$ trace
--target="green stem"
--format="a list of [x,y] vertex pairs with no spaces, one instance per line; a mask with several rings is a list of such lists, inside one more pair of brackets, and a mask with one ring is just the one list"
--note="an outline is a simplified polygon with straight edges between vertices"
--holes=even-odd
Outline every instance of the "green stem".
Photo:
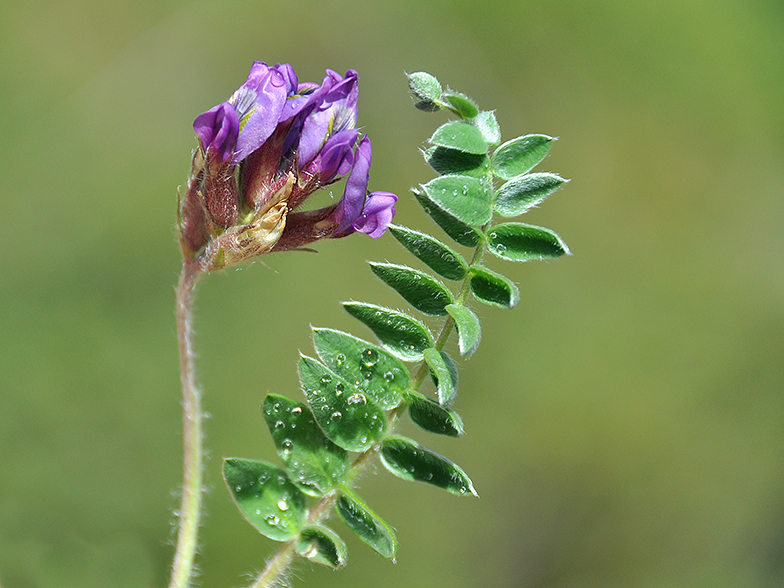
[[179,518],[178,537],[169,588],[187,588],[193,575],[194,561],[197,549],[204,473],[202,442],[203,438],[202,425],[201,394],[196,380],[193,345],[193,304],[195,287],[202,272],[199,265],[189,260],[185,260],[176,293],[176,310],[181,382],[183,398],[183,480],[181,505],[178,514]]

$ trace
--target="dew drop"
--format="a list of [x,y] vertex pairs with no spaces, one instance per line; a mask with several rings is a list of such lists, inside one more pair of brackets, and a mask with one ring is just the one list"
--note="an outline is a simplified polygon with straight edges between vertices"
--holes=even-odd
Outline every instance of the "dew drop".
[[332,380],[332,376],[328,374],[326,374],[321,377],[321,382],[324,384],[329,384]]
[[346,401],[348,405],[354,405],[361,404],[363,405],[367,403],[367,399],[365,395],[359,393],[355,393],[348,397]]
[[468,192],[468,186],[464,184],[462,187],[462,192],[463,194],[467,194]]
[[260,509],[256,509],[255,513],[256,515],[260,515],[261,514],[261,510]]
[[371,367],[375,365],[378,361],[378,353],[375,349],[368,348],[363,351],[361,357],[361,364],[367,367]]
[[340,411],[336,411],[331,414],[331,418],[334,420],[338,420],[341,419],[342,415],[342,414]]
[[285,423],[281,420],[277,420],[275,424],[275,428],[280,429],[285,427]]
[[341,396],[343,392],[344,391],[342,386],[341,385],[337,385],[339,386],[336,386],[336,394],[337,396]]
[[288,501],[285,497],[280,499],[277,503],[277,507],[282,511],[287,511],[289,507]]
[[336,362],[338,366],[342,365],[345,361],[346,360],[346,356],[344,354],[340,353],[336,356]]
[[[265,517],[265,521],[269,524],[275,526],[279,525],[280,521],[280,518],[273,514],[270,514]],[[260,514],[259,510],[256,514]]]
[[302,412],[302,408],[298,406],[298,407],[293,408],[291,411],[292,414],[299,414]]
[[505,245],[501,244],[497,244],[496,247],[496,251],[501,254],[505,253],[507,251],[507,247]]
[[281,443],[281,450],[284,455],[288,455],[293,451],[293,447],[294,445],[291,439],[284,439]]
[[458,195],[458,191],[459,190],[455,189],[452,192],[453,197]]
[[387,371],[389,372],[385,372],[383,376],[384,378],[387,382],[391,382],[394,381],[395,377],[394,373]]
[[235,487],[235,491],[238,493],[242,491],[243,489],[244,488],[240,485],[239,485]]

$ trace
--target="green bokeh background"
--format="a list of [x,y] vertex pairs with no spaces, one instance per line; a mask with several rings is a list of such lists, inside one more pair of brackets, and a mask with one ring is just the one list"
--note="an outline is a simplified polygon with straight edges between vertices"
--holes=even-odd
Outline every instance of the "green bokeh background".
[[[716,1],[372,1],[278,2],[32,0],[0,4],[0,203],[0,582],[4,588],[163,586],[171,553],[171,523],[180,476],[180,418],[172,297],[180,260],[174,229],[176,189],[188,172],[194,115],[221,101],[244,80],[252,60],[291,62],[302,80],[320,80],[326,67],[361,72],[360,122],[374,141],[372,187],[401,194],[397,222],[416,227],[430,226],[406,189],[432,177],[416,149],[445,117],[415,112],[407,95],[403,71],[427,70],[496,112],[506,139],[534,131],[562,137],[540,169],[559,172],[573,181],[524,220],[556,229],[575,256],[545,263],[489,265],[519,282],[523,300],[513,312],[480,307],[485,339],[461,372],[460,410],[469,432],[461,441],[417,433],[419,440],[459,462],[471,475],[482,499],[457,498],[427,486],[406,483],[381,472],[364,477],[361,493],[397,530],[401,545],[396,566],[378,557],[335,523],[350,545],[350,566],[338,573],[299,565],[295,586],[483,586],[541,588],[602,587],[772,587],[784,584],[784,82],[784,10],[777,0]],[[367,270],[365,259],[411,260],[389,235],[377,242],[358,236],[320,244],[320,255],[287,254],[206,279],[197,298],[197,345],[208,412],[209,492],[201,561],[204,586],[240,586],[274,548],[236,514],[218,474],[222,455],[276,459],[258,407],[268,391],[299,397],[295,366],[298,350],[309,352],[309,323],[368,333],[336,304],[351,298],[391,305],[402,303]]]

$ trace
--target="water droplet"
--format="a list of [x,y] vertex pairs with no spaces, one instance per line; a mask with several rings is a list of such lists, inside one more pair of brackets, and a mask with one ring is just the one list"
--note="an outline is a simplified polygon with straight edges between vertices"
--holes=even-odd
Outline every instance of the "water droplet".
[[348,397],[346,401],[348,405],[365,404],[367,403],[367,399],[365,395],[359,393],[355,393]]
[[329,384],[332,380],[332,376],[328,374],[326,374],[321,377],[321,382],[324,384]]
[[339,353],[336,357],[336,361],[337,365],[341,365],[345,362],[346,358],[345,354]]
[[496,247],[496,251],[501,254],[505,253],[507,251],[507,247],[503,244],[497,244]]
[[287,511],[289,507],[287,498],[285,497],[280,499],[277,503],[277,507],[282,511]]
[[344,390],[342,386],[343,385],[340,385],[336,386],[336,394],[337,396],[341,396]]
[[334,420],[338,420],[342,417],[342,413],[340,411],[336,411],[331,414],[331,418]]
[[365,380],[371,380],[373,376],[373,372],[369,370],[363,373]]
[[256,515],[260,515],[261,514],[261,510],[260,509],[256,509],[255,513]]
[[285,423],[281,420],[277,420],[275,424],[275,428],[280,429],[285,427]]
[[275,404],[274,402],[273,409],[276,413],[277,412],[280,410],[280,403],[276,402]]
[[243,489],[244,488],[240,485],[239,485],[235,487],[235,491],[238,493],[242,491]]
[[[279,525],[280,521],[280,518],[273,514],[270,514],[265,517],[265,521],[269,524],[275,526]],[[259,510],[256,514],[260,514]]]
[[[302,410],[302,408],[298,406],[294,408],[291,411],[292,414],[301,414]],[[292,425],[293,428],[296,425]]]
[[494,239],[497,238],[497,234],[496,232],[492,232],[488,235],[490,239]]
[[458,191],[459,190],[455,189],[452,192],[453,197],[458,195]]
[[284,439],[281,443],[281,450],[284,455],[288,455],[292,452],[294,444],[293,444],[292,440],[288,439]]
[[360,443],[363,444],[367,443],[368,439],[367,436],[363,435],[359,438]]
[[464,184],[462,187],[462,192],[463,194],[467,194],[468,192],[468,186]]
[[395,377],[394,373],[390,372],[385,372],[383,376],[384,378],[387,382],[391,382],[394,381]]
[[361,355],[361,364],[367,367],[371,367],[378,362],[378,353],[375,349],[368,348],[363,351]]

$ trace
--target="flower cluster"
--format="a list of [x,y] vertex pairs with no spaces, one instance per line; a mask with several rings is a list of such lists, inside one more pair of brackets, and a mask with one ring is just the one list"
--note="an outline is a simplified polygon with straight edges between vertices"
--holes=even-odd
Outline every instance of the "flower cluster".
[[[269,66],[262,62],[255,62],[246,81],[228,100],[201,114],[193,121],[200,147],[194,152],[191,174],[179,207],[180,242],[185,256],[199,260],[204,271],[211,271],[237,264],[261,254],[300,248],[321,238],[339,238],[359,231],[376,238],[383,234],[395,213],[396,195],[386,192],[367,192],[372,154],[371,141],[356,130],[358,90],[358,74],[350,69],[344,77],[329,69],[321,84],[300,83],[292,67],[288,64]],[[343,197],[336,204],[316,210],[296,211],[301,204],[317,190],[339,180],[347,175]]]

